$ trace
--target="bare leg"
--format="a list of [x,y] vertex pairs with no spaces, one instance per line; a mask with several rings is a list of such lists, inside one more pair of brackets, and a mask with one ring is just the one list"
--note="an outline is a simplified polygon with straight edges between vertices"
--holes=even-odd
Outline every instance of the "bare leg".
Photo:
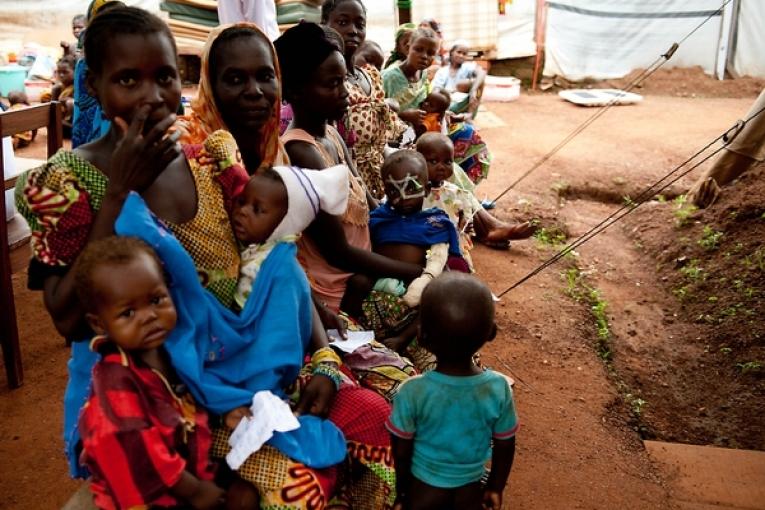
[[404,510],[481,510],[482,490],[479,482],[472,483],[467,485],[452,489],[445,489],[434,487],[417,479],[416,477],[412,477],[412,484],[410,490],[409,506]]
[[536,228],[528,222],[513,224],[506,223],[494,217],[487,210],[479,210],[473,219],[474,229],[478,240],[489,245],[500,243],[515,239],[524,239],[529,237],[534,234]]

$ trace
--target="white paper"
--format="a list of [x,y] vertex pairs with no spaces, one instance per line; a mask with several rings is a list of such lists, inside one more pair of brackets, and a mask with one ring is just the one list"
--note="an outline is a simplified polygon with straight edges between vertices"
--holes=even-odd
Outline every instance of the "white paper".
[[332,329],[327,331],[328,336],[332,346],[337,348],[345,352],[350,353],[362,346],[370,343],[374,338],[374,331],[348,331],[346,332],[348,336],[347,340],[343,340],[340,336],[338,330]]
[[243,418],[237,426],[228,441],[232,449],[226,456],[227,463],[234,470],[238,469],[247,459],[253,453],[259,450],[266,441],[270,439],[275,431],[285,432],[299,428],[300,424],[287,403],[269,391],[259,391],[253,397],[251,408],[252,416]]

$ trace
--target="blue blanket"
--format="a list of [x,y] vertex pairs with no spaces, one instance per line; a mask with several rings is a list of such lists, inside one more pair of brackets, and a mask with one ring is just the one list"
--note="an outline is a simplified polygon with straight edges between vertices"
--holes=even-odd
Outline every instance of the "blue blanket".
[[454,225],[443,210],[436,208],[426,209],[411,215],[405,216],[395,212],[389,204],[385,203],[371,212],[369,226],[372,245],[395,244],[409,244],[426,247],[441,243],[449,242],[449,254],[458,257],[462,256],[458,237]]

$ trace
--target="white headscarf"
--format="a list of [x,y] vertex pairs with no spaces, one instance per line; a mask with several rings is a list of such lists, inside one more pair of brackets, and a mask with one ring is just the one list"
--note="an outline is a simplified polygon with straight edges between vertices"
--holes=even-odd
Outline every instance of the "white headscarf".
[[344,213],[347,207],[349,191],[349,171],[346,165],[338,165],[321,170],[308,170],[295,167],[276,166],[272,168],[280,175],[287,190],[288,198],[288,210],[282,221],[268,238],[267,242],[277,240],[285,236],[297,234],[301,232],[310,225],[321,210],[332,215],[339,215]]

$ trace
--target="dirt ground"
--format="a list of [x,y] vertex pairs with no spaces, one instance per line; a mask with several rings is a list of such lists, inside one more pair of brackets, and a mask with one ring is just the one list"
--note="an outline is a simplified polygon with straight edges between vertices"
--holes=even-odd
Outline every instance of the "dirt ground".
[[[517,405],[522,422],[516,460],[506,498],[513,509],[648,509],[672,507],[672,476],[649,461],[640,436],[672,441],[764,449],[762,369],[756,363],[764,362],[762,309],[765,187],[753,177],[734,186],[721,202],[703,213],[679,211],[680,203],[653,201],[577,250],[579,256],[565,259],[503,296],[496,311],[501,334],[482,351],[485,364],[514,376]],[[546,231],[535,240],[514,242],[508,253],[478,246],[472,255],[479,273],[498,295],[554,253],[557,231],[573,239],[588,230],[643,187],[658,179],[745,114],[759,89],[743,84],[745,91],[723,97],[678,97],[673,91],[651,90],[640,105],[612,109],[499,202],[495,213],[502,218],[538,218]],[[0,386],[0,495],[0,509],[58,508],[79,484],[68,479],[60,440],[61,408],[67,351],[42,308],[40,296],[24,290],[24,275],[14,276],[25,369],[25,386],[12,392]],[[486,105],[478,124],[495,157],[489,180],[479,187],[479,197],[493,197],[594,112],[561,101],[554,94],[523,94],[516,103]],[[671,198],[692,182],[701,169],[684,178],[665,195]],[[591,307],[602,309],[599,326]]]

